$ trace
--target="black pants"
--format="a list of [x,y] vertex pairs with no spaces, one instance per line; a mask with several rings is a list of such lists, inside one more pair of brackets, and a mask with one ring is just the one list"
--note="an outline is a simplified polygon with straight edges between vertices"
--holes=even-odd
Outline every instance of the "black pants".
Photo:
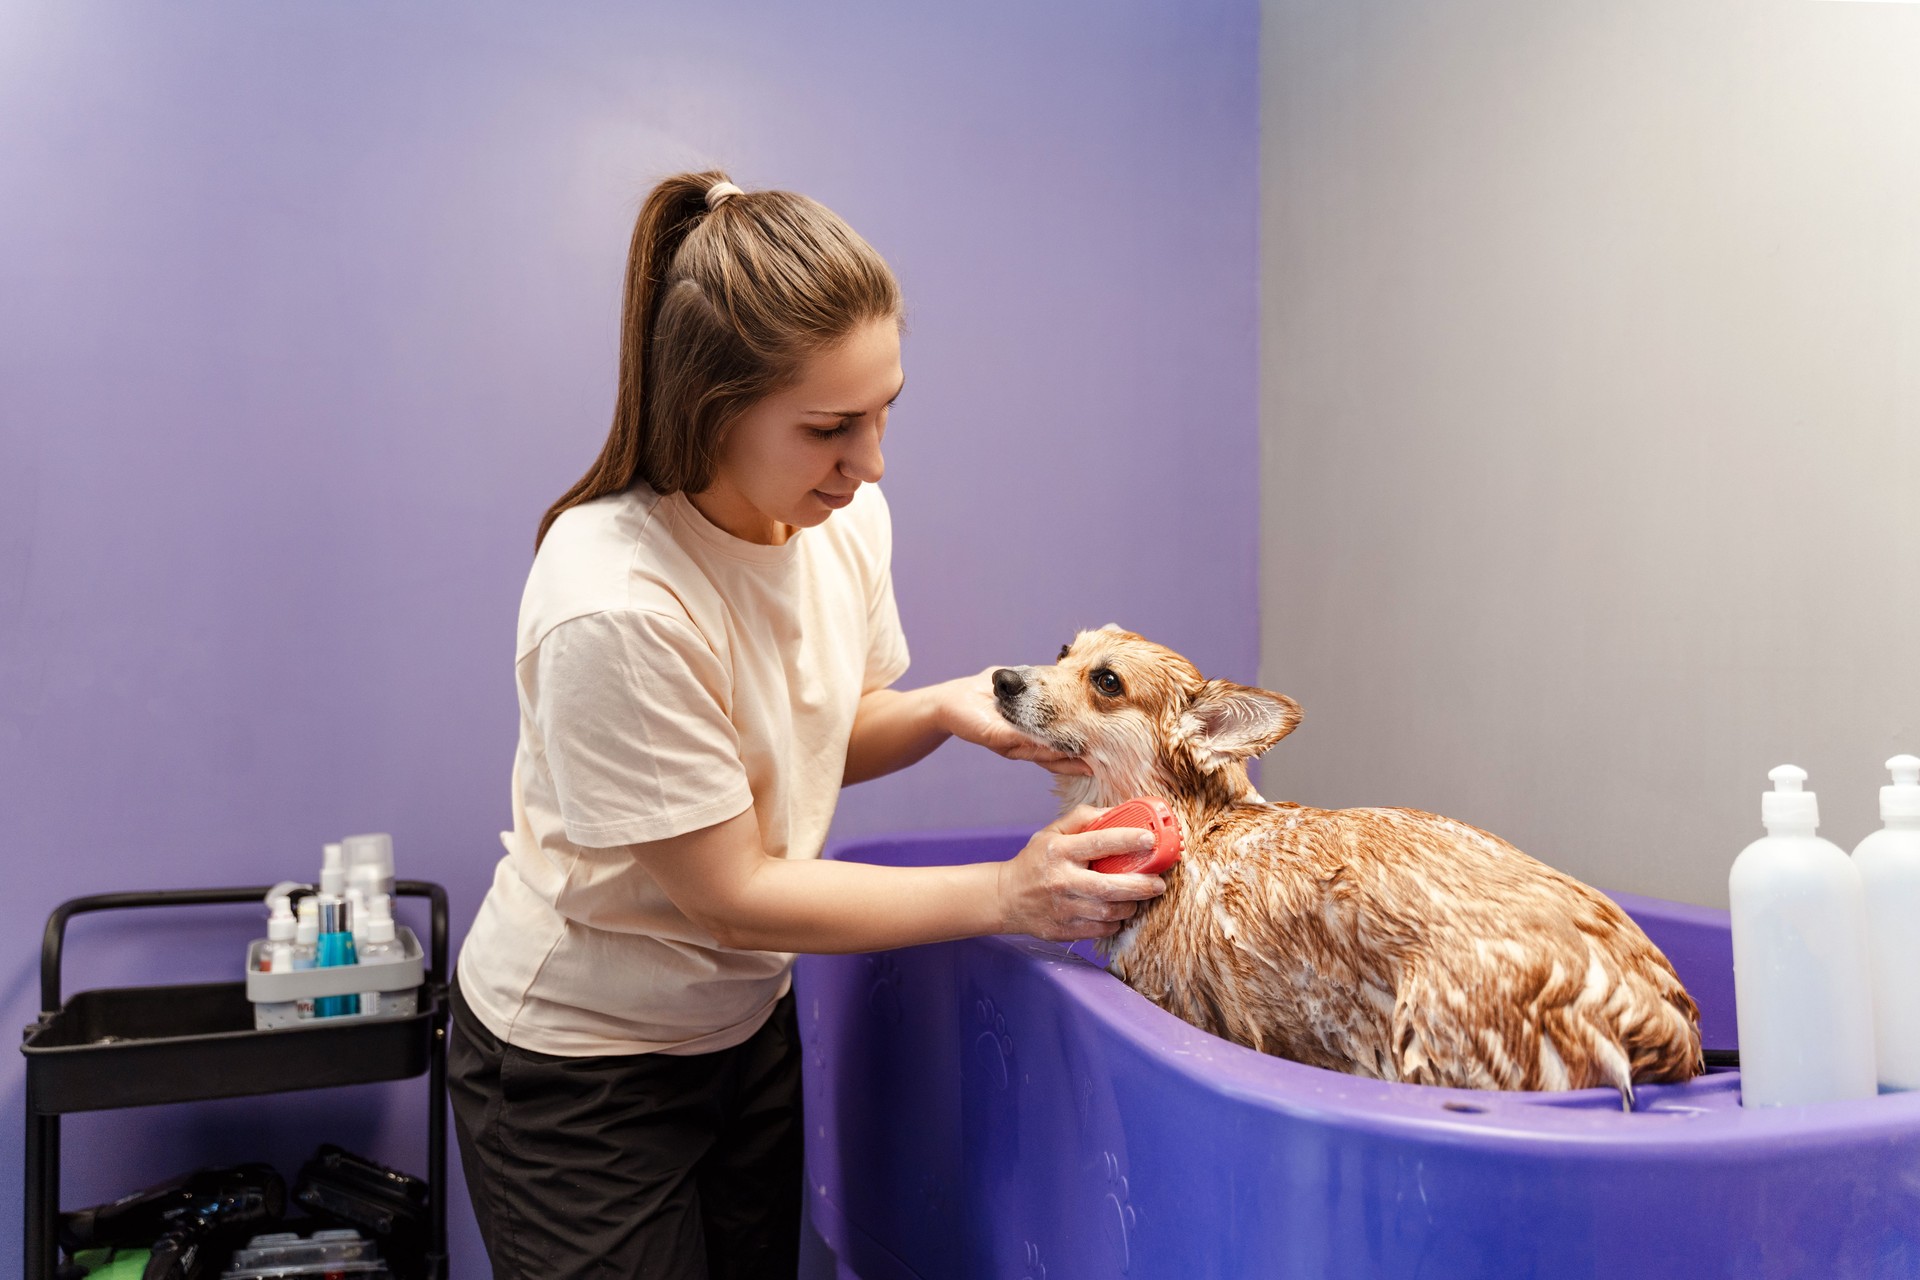
[[803,1189],[799,1035],[793,994],[783,996],[762,1028],[739,1046],[707,1054],[562,1057],[520,1049],[499,1041],[474,1015],[454,986],[448,1059],[449,1088],[463,1168],[496,1280],[565,1280],[588,1276],[657,1280],[773,1280],[796,1276]]

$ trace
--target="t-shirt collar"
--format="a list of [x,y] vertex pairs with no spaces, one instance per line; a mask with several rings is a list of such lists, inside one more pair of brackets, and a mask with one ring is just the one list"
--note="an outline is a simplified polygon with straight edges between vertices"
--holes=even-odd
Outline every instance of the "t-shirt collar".
[[664,498],[665,505],[677,527],[699,543],[733,559],[762,564],[780,564],[791,560],[797,552],[799,540],[806,530],[796,527],[785,543],[778,545],[763,544],[740,538],[713,523],[679,490]]

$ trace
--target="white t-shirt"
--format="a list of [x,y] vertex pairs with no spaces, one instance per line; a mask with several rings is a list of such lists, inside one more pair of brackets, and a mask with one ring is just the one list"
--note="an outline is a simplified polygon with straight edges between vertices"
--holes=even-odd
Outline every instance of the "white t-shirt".
[[793,953],[725,949],[675,907],[650,874],[621,848],[710,826],[753,808],[766,853],[801,860],[819,856],[836,805],[858,699],[897,680],[909,663],[890,578],[890,512],[878,487],[865,483],[849,506],[777,547],[747,542],[712,524],[680,493],[660,497],[644,485],[571,508],[555,519],[534,560],[520,606],[516,662],[521,727],[512,780],[514,830],[456,964],[462,994],[485,1026],[512,1045],[550,1054],[703,1053],[738,1045],[757,1031],[790,984]]

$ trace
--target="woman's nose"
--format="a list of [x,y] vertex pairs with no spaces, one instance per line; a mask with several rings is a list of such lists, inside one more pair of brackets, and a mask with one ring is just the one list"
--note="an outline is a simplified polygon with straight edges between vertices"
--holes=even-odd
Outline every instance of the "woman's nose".
[[855,442],[843,456],[839,469],[851,479],[864,483],[877,483],[882,477],[884,470],[884,462],[881,451],[879,433],[875,431],[863,431],[855,433]]

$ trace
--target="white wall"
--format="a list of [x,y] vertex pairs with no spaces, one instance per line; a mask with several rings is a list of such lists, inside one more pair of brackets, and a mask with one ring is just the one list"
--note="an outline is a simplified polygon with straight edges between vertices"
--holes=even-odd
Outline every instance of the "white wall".
[[1723,906],[1729,862],[1754,835],[1767,768],[1788,759],[1811,770],[1829,837],[1849,847],[1875,824],[1882,760],[1920,739],[1920,5],[1792,0],[1460,0],[1268,0],[1262,13],[1263,413],[1262,681],[1303,703],[1304,727],[1266,758],[1265,793],[1327,806],[1405,803],[1471,821],[1598,885]]

